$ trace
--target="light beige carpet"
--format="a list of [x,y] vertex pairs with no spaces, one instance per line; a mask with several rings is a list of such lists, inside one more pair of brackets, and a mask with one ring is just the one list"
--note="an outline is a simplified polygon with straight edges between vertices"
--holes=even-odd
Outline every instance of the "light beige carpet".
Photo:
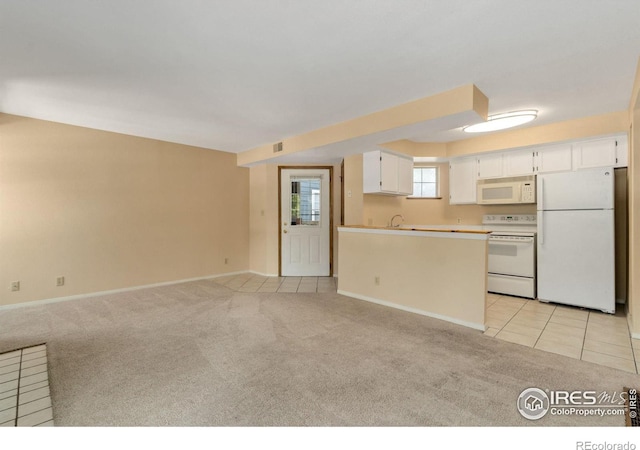
[[251,294],[234,292],[212,280],[134,291],[129,293],[0,311],[0,352],[46,341],[47,345],[54,418],[57,426],[143,426],[272,426],[339,426],[624,425],[624,417],[549,416],[534,422],[522,418],[516,410],[517,397],[524,388],[619,391],[625,386],[640,386],[640,376],[486,337],[471,329],[334,294]]

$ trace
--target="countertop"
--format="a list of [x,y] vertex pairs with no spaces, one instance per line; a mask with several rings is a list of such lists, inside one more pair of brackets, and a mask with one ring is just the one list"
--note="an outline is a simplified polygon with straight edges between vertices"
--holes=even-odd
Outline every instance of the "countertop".
[[338,228],[364,229],[367,230],[403,231],[435,232],[442,233],[459,233],[482,234],[490,234],[492,231],[469,228],[465,228],[464,226],[449,226],[445,225],[439,226],[422,226],[418,225],[414,226],[407,226],[405,225],[397,227],[366,226],[366,225],[343,225]]

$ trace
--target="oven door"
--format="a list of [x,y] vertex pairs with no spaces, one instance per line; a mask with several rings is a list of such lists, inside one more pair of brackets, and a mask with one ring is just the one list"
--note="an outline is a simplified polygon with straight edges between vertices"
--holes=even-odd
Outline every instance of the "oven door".
[[519,236],[497,235],[492,234],[489,239],[488,272],[498,274],[525,277],[534,277],[535,273],[535,238],[530,236]]

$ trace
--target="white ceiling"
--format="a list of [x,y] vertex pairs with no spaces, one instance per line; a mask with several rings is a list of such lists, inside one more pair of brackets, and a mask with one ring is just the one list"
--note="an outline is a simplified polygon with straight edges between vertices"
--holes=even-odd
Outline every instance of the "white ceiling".
[[[536,125],[627,109],[640,50],[640,5],[637,0],[447,0],[296,0],[95,0],[1,0],[0,5],[0,112],[15,114],[233,152],[239,152],[468,84],[475,84],[489,99],[489,114],[524,108],[540,110]],[[459,130],[427,130],[402,137],[420,141],[446,141],[464,138]]]

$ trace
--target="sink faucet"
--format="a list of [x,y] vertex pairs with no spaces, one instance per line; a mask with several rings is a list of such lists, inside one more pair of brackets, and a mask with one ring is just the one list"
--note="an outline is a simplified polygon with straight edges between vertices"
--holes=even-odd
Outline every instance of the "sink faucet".
[[393,224],[394,220],[396,217],[400,217],[403,223],[404,221],[404,217],[400,214],[395,214],[391,219],[390,223],[390,227],[399,227],[400,224],[396,225]]

